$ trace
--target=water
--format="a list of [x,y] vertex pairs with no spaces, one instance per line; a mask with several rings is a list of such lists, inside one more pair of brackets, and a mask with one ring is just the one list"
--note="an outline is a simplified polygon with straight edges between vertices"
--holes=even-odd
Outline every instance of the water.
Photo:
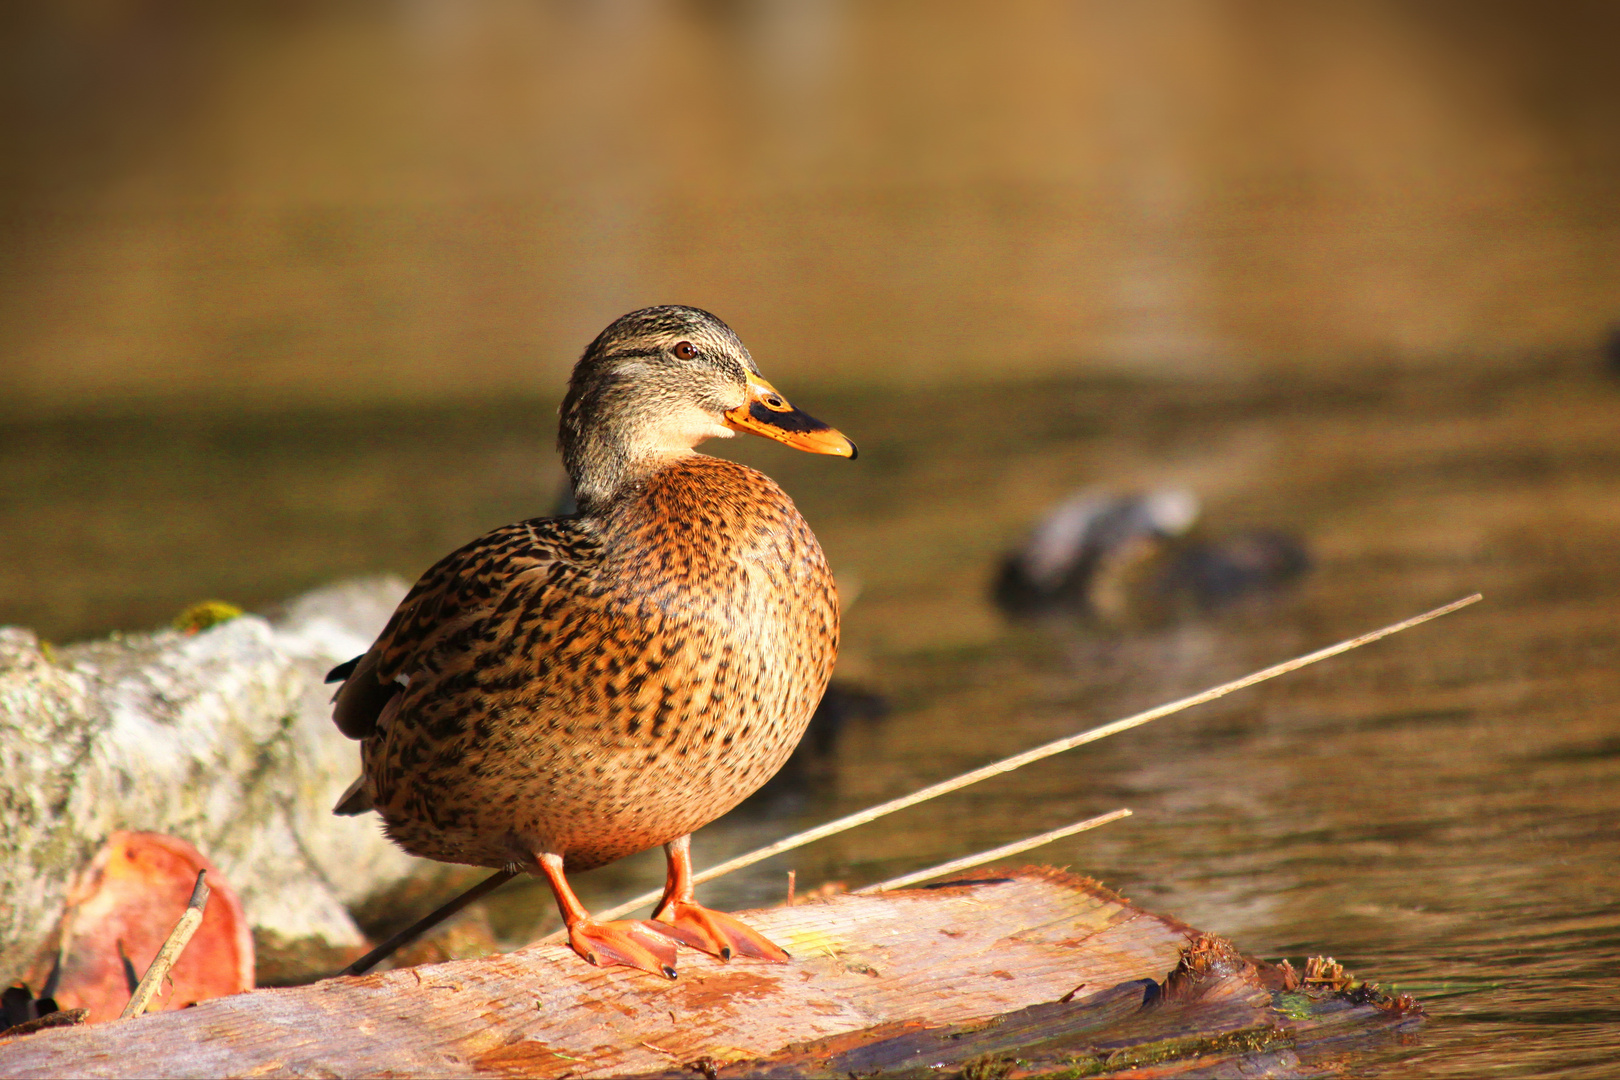
[[1610,50],[1620,19],[1612,5],[1447,4],[1338,0],[1318,4],[1084,0],[989,6],[957,0],[868,4],[839,0],[413,0],[341,6],[24,3],[0,33],[0,413],[212,395],[238,405],[477,400],[556,387],[585,341],[615,316],[649,302],[691,302],[723,314],[778,378],[909,386],[938,379],[1072,374],[1077,368],[1204,373],[1449,358],[1589,345],[1615,316],[1620,284],[1620,86]]
[[[1620,679],[1614,663],[1620,632],[1612,568],[1620,564],[1620,450],[1612,437],[1620,387],[1581,363],[1550,363],[1431,379],[1368,379],[1350,386],[1059,386],[930,402],[907,467],[877,483],[886,521],[826,528],[836,560],[861,558],[868,585],[851,616],[851,639],[902,706],[882,727],[851,732],[825,818],[1478,590],[1485,604],[1237,697],[1064,756],[814,848],[799,858],[800,875],[865,883],[1124,805],[1137,816],[1043,852],[1268,958],[1331,954],[1365,976],[1409,987],[1429,1000],[1434,1021],[1413,1045],[1393,1049],[1368,1068],[1406,1075],[1594,1075],[1620,1064],[1613,962],[1620,943]],[[1308,538],[1319,565],[1298,589],[1279,598],[1161,627],[1111,630],[1063,624],[1016,629],[998,625],[983,599],[993,553],[1039,505],[1070,486],[1186,483],[1204,496],[1211,531],[1258,523],[1287,527]],[[1010,415],[1046,437],[1020,449],[984,418]],[[880,537],[899,534],[902,558],[879,562]],[[751,895],[764,900],[780,884],[761,871]]]
[[[1480,590],[1484,603],[1387,641],[795,852],[705,888],[720,906],[778,902],[791,867],[801,887],[877,881],[1125,805],[1136,816],[1031,856],[1096,876],[1151,909],[1177,915],[1269,958],[1333,955],[1358,974],[1418,992],[1434,1017],[1417,1038],[1365,1063],[1374,1075],[1592,1075],[1617,1061],[1620,857],[1620,619],[1620,446],[1613,437],[1620,382],[1585,357],[1436,373],[1367,372],[1356,380],[1067,380],[890,395],[827,395],[812,404],[863,443],[857,463],[800,455],[758,441],[725,446],[780,478],[800,502],[852,593],[840,677],[882,690],[894,707],[885,719],[850,722],[816,780],[705,829],[693,844],[700,866],[997,758]],[[0,455],[8,509],[26,527],[4,534],[7,595],[31,589],[47,630],[91,629],[49,598],[81,595],[85,608],[148,624],[207,594],[260,603],[338,573],[419,566],[477,529],[545,507],[555,490],[547,405],[520,401],[503,407],[242,418],[204,415],[11,427]],[[1045,507],[1078,486],[1185,486],[1198,492],[1211,536],[1264,524],[1304,537],[1317,565],[1295,588],[1207,612],[1109,624],[1067,618],[1011,624],[987,600],[997,558]],[[587,903],[600,904],[660,883],[661,859],[652,853],[579,878]],[[515,940],[549,928],[553,915],[543,892],[515,889],[496,906],[497,924]]]
[[[1478,590],[1486,602],[1397,638],[807,848],[707,887],[720,906],[777,902],[786,882],[864,884],[1126,805],[1136,816],[1039,852],[1268,958],[1323,954],[1424,998],[1433,1018],[1414,1039],[1358,1063],[1374,1076],[1589,1075],[1620,1071],[1620,665],[1620,380],[1594,356],[1620,296],[1620,99],[1610,7],[1497,4],[858,4],[838,0],[461,4],[423,1],[318,9],[20,6],[0,37],[0,459],[0,616],[60,641],[159,623],[207,596],[258,608],[341,577],[385,571],[411,576],[469,536],[552,505],[555,394],[583,342],[616,314],[650,301],[696,302],[731,320],[782,390],[860,441],[854,464],[739,440],[725,447],[782,480],[816,527],[852,604],[839,675],[889,698],[887,718],[849,723],[814,779],[703,831],[693,844],[700,864]],[[1204,613],[1011,624],[987,600],[998,557],[1056,500],[1093,485],[1195,491],[1211,536],[1268,526],[1303,537],[1316,566],[1295,588]],[[604,903],[662,881],[656,854],[581,877],[586,901]],[[493,913],[512,940],[545,929],[549,900],[515,888]]]

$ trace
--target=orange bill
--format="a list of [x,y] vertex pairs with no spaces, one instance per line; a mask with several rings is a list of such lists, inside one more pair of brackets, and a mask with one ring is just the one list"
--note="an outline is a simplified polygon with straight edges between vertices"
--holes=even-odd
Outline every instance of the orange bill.
[[736,430],[760,435],[808,452],[855,458],[858,450],[853,442],[837,430],[794,407],[768,382],[759,376],[749,374],[749,398],[740,406],[724,413],[726,425]]

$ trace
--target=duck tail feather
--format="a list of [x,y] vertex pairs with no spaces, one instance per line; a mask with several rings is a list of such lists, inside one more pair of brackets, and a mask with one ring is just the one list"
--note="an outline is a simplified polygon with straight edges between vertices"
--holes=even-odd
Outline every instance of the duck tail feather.
[[365,777],[362,773],[348,788],[334,807],[333,814],[341,816],[355,816],[374,810],[372,798],[365,785]]

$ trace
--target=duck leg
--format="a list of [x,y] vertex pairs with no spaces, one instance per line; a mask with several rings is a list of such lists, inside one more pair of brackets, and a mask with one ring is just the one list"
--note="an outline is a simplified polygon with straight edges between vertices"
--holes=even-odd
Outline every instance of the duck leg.
[[735,954],[779,962],[787,961],[790,954],[733,916],[703,907],[695,902],[690,853],[690,836],[684,836],[665,845],[667,864],[666,886],[663,898],[653,917],[660,929],[685,944],[728,960]]
[[589,963],[599,966],[625,965],[676,979],[676,941],[666,927],[651,922],[628,920],[602,922],[594,921],[566,881],[562,856],[547,853],[539,856],[539,866],[553,891],[574,951]]

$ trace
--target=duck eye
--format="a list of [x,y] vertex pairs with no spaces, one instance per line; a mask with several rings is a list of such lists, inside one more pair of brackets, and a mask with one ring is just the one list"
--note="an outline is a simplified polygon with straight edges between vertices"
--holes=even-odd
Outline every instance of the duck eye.
[[677,358],[684,360],[693,360],[698,354],[697,350],[689,341],[681,341],[675,345],[672,351]]

